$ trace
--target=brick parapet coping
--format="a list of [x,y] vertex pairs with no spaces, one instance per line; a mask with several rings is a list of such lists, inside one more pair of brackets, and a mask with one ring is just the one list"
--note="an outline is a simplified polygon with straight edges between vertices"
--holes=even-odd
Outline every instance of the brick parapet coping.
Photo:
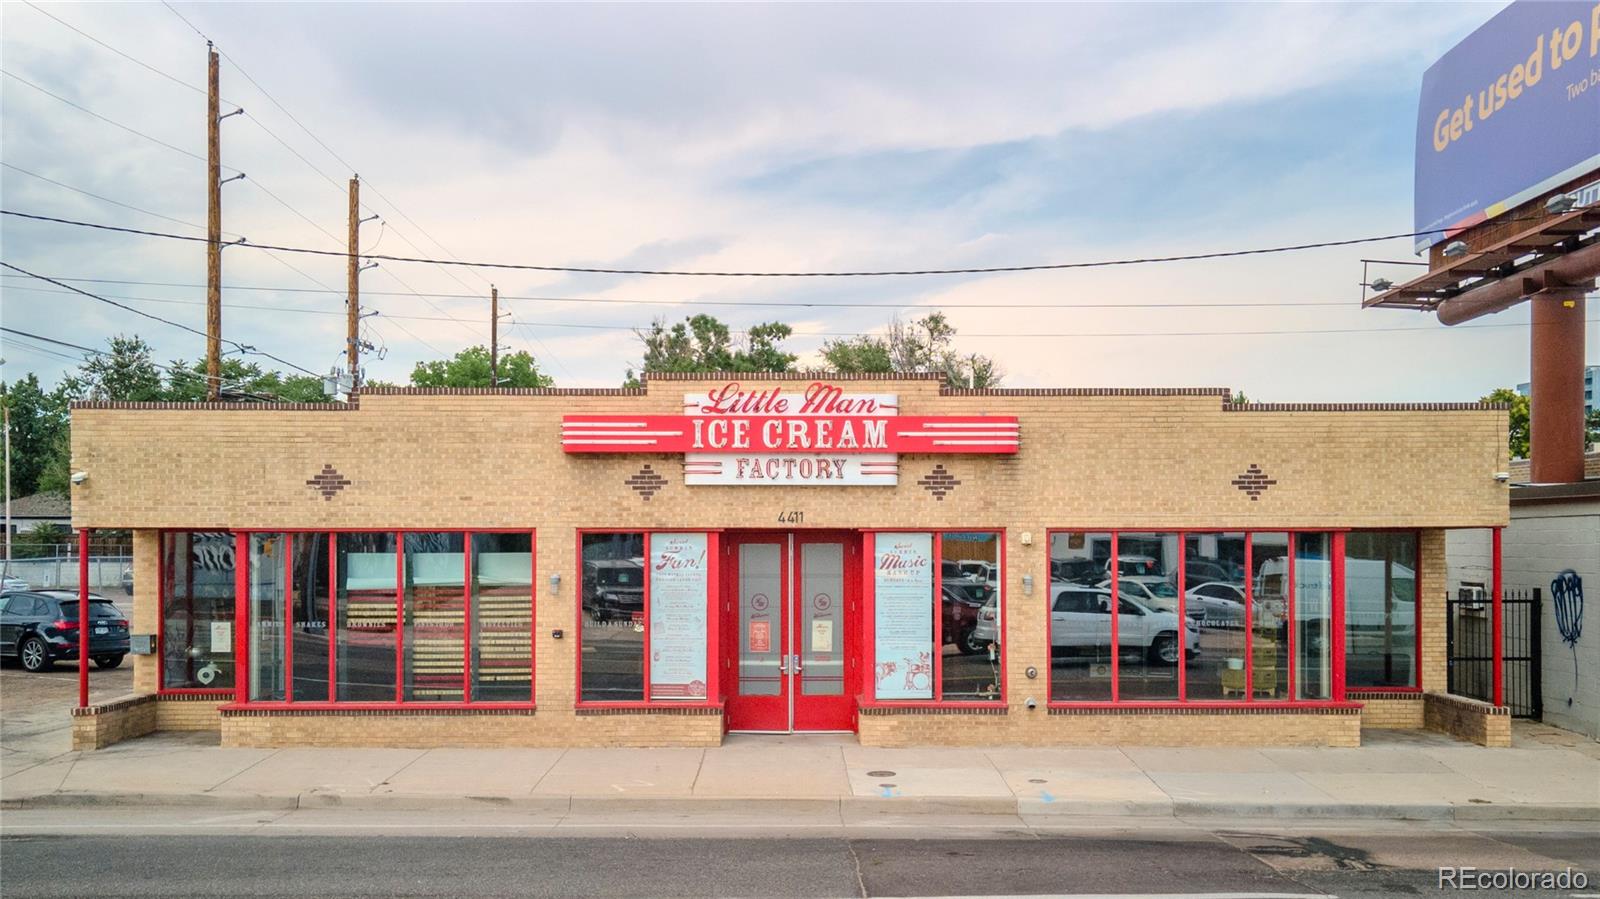
[[[950,397],[1216,397],[1226,412],[1416,412],[1503,411],[1509,407],[1504,403],[1233,403],[1231,389],[1218,387],[1157,387],[955,388],[941,382],[939,396]],[[278,403],[74,401],[71,407],[75,410],[264,411],[349,412],[358,410],[360,395],[388,396],[641,397],[648,395],[645,387],[603,388],[469,388],[383,386],[362,388],[349,403]],[[730,372],[670,372],[646,374],[644,380],[671,382],[718,380],[876,382],[899,381],[944,381],[943,374],[926,372],[898,373],[842,373],[816,371],[768,373]]]

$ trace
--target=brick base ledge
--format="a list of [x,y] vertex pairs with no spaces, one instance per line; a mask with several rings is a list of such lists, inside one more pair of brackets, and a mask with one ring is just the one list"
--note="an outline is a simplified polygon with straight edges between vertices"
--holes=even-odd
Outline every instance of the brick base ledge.
[[951,707],[929,706],[879,706],[860,706],[859,713],[864,716],[875,717],[898,716],[934,716],[945,715],[968,716],[1006,716],[1010,710],[1006,707]]
[[714,706],[695,706],[691,707],[601,707],[591,708],[579,707],[574,709],[574,714],[579,717],[650,715],[685,716],[722,716],[723,708]]
[[85,707],[73,707],[70,711],[71,717],[93,717],[103,714],[126,710],[157,701],[157,694],[136,694],[117,698]]
[[223,719],[258,717],[281,718],[336,717],[411,717],[415,718],[509,716],[533,716],[536,710],[528,707],[496,708],[490,706],[441,709],[420,709],[400,707],[390,708],[340,708],[332,707],[278,708],[224,707],[218,710]]
[[1242,705],[1228,708],[1175,706],[1169,707],[1050,707],[1047,712],[1051,716],[1202,716],[1208,715],[1323,716],[1359,716],[1360,706],[1351,705],[1292,708],[1256,707]]

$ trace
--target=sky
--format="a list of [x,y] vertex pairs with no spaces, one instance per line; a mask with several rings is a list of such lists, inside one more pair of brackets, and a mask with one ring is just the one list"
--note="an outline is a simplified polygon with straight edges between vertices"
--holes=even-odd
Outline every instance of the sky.
[[[177,3],[3,4],[0,16],[0,191],[5,209],[202,237],[205,231],[205,34],[220,48],[223,111],[246,110],[221,124],[224,167],[223,230],[250,243],[344,251],[348,177],[362,176],[363,252],[542,265],[751,271],[964,268],[1168,256],[1410,232],[1413,142],[1420,76],[1437,57],[1501,8],[1501,4],[624,5]],[[1371,244],[1220,260],[1009,274],[817,279],[669,277],[547,273],[389,262],[362,273],[366,377],[404,384],[414,364],[488,342],[490,282],[502,293],[502,346],[532,353],[561,386],[617,386],[643,354],[635,329],[708,311],[738,329],[776,319],[792,325],[801,366],[819,366],[822,343],[942,309],[958,329],[957,349],[997,358],[1008,386],[1227,386],[1264,401],[1464,401],[1527,379],[1527,309],[1519,308],[1453,330],[1418,312],[1360,309],[1362,258],[1414,261],[1409,237]],[[204,330],[204,245],[7,218],[0,220],[0,260],[63,280],[145,312]],[[223,251],[224,336],[319,374],[343,362],[345,260],[235,247]],[[163,361],[203,357],[203,337],[8,271],[0,282],[4,326],[89,347],[137,332]],[[5,379],[36,373],[49,385],[80,362],[81,352],[4,335]],[[1369,272],[1402,282],[1416,270],[1386,263]],[[1590,359],[1600,356],[1600,326],[1590,326]]]

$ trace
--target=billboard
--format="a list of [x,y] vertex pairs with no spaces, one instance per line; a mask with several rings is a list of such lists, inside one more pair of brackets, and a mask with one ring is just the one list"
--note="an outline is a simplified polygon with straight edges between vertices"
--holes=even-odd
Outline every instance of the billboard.
[[[1417,123],[1414,194],[1415,231],[1466,228],[1487,220],[1600,166],[1600,3],[1517,0],[1436,61],[1424,74]],[[1418,235],[1414,244],[1418,253],[1450,236],[1439,232]]]

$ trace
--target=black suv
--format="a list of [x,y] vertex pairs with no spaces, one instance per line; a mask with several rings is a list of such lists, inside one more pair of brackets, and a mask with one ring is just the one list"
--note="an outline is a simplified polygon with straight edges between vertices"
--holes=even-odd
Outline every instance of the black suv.
[[[46,670],[57,660],[77,660],[80,641],[77,593],[66,589],[7,593],[0,597],[0,658],[18,657],[23,668],[31,672]],[[90,593],[90,656],[100,668],[114,668],[121,664],[130,647],[127,617],[108,600]]]

